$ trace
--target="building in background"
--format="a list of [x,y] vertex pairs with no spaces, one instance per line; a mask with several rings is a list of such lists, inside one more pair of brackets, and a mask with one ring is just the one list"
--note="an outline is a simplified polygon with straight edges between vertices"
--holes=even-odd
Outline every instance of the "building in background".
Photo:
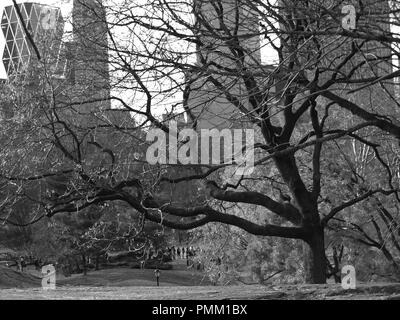
[[[72,36],[67,38],[64,33],[65,23],[60,8],[31,2],[25,2],[18,5],[21,17],[17,14],[17,8],[13,5],[5,7],[1,15],[1,28],[6,41],[1,63],[3,63],[9,81],[14,81],[15,85],[24,87],[25,92],[38,90],[43,77],[48,77],[55,89],[55,102],[62,108],[67,108],[71,105],[79,105],[80,116],[76,117],[76,123],[96,123],[94,113],[100,110],[107,110],[111,108],[110,95],[110,86],[107,30],[105,9],[101,0],[74,0],[72,12],[73,27]],[[25,26],[40,54],[40,62],[26,31]],[[4,110],[8,118],[13,117],[13,112]]]
[[109,97],[108,50],[107,28],[105,20],[105,10],[100,0],[74,0],[72,16],[73,20],[73,37],[64,42],[64,21],[60,8],[26,1],[18,6],[23,22],[18,15],[16,7],[12,5],[4,8],[1,20],[1,28],[6,41],[2,59],[8,78],[18,75],[25,76],[37,65],[38,59],[35,50],[24,29],[24,24],[39,51],[42,63],[41,67],[47,68],[46,72],[50,74],[52,78],[68,79],[68,85],[74,85],[80,89],[75,88],[75,95],[81,92],[85,92],[85,98],[100,99]]
[[58,8],[31,2],[27,2],[18,5],[23,21],[22,23],[15,6],[9,6],[4,8],[1,20],[1,28],[6,41],[2,59],[7,75],[9,79],[19,75],[25,76],[30,75],[34,65],[37,64],[38,59],[33,47],[25,31],[23,23],[30,34],[36,45],[43,60],[49,67],[51,76],[65,78],[67,71],[67,62],[63,53],[65,46],[61,41],[64,28],[64,21],[60,9]]
[[[201,0],[195,0],[195,10],[198,23],[198,35],[203,45],[197,47],[197,60],[200,65],[210,64],[209,70],[212,70],[212,74],[188,74],[187,79],[190,83],[190,92],[187,104],[189,119],[196,123],[198,129],[207,129],[216,128],[220,129],[233,128],[242,128],[244,123],[248,120],[227,98],[227,94],[241,103],[249,110],[251,110],[249,98],[240,74],[236,73],[238,66],[237,55],[232,48],[232,43],[226,41],[229,33],[236,34],[241,47],[245,50],[243,65],[250,70],[269,68],[261,64],[261,41],[258,16],[253,12],[240,0],[224,0],[219,3],[223,16],[222,20],[215,4],[211,1]],[[227,71],[223,72],[225,67]]]
[[73,25],[73,44],[72,42],[73,69],[74,93],[70,95],[75,101],[95,101],[95,103],[85,103],[85,112],[92,112],[97,109],[111,109],[111,103],[109,99],[110,93],[109,62],[107,25],[105,8],[102,0],[73,0],[73,7],[72,15]]

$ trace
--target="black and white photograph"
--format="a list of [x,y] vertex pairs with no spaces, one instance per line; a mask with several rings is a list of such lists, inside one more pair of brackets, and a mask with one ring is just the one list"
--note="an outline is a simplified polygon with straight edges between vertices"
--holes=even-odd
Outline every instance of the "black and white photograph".
[[400,0],[0,0],[0,301],[56,301],[121,300],[146,304],[145,318],[186,318],[224,316],[249,316],[260,301],[327,300],[400,300]]

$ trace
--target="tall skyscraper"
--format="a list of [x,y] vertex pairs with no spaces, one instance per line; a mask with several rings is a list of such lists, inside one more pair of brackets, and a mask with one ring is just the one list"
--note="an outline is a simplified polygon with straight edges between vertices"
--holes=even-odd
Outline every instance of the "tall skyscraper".
[[[73,0],[72,21],[73,27],[70,42],[66,43],[66,50],[65,54],[69,61],[69,74],[68,81],[61,86],[56,99],[58,104],[61,108],[68,109],[77,115],[71,116],[69,120],[73,125],[81,127],[98,125],[102,117],[101,112],[111,108],[110,95],[110,85],[109,70],[107,26],[105,10],[101,0]],[[109,113],[107,117],[112,117],[113,113]]]
[[[110,96],[108,45],[108,41],[106,15],[105,9],[101,0],[74,0],[73,5],[73,19],[74,67],[74,78],[76,89],[76,95],[85,97],[85,101],[106,99]],[[96,104],[96,108],[109,108],[111,104],[108,100]]]
[[[292,35],[287,36],[288,42],[284,51],[284,57],[296,56],[295,63],[299,64],[298,69],[313,69],[317,67],[323,70],[326,77],[322,77],[321,82],[327,79],[340,65],[342,74],[351,73],[351,77],[371,77],[375,74],[385,74],[392,70],[391,51],[390,47],[381,42],[366,38],[348,37],[342,34],[342,20],[346,18],[341,9],[348,5],[354,5],[356,12],[356,31],[362,33],[373,35],[381,34],[386,35],[390,32],[390,12],[389,1],[367,0],[354,1],[350,0],[334,0],[328,1],[312,0],[308,1],[286,0],[279,0],[280,16],[285,18],[280,24],[280,29]],[[316,33],[313,37],[308,36],[302,39],[292,34],[301,32]],[[351,54],[351,59],[345,59]],[[324,33],[318,36],[317,32]]]
[[[238,127],[242,127],[242,123],[247,121],[246,117],[232,101],[235,100],[250,111],[249,97],[246,91],[242,73],[257,70],[265,70],[269,68],[261,65],[261,44],[260,29],[258,17],[243,0],[229,0],[215,1],[195,0],[195,13],[197,21],[198,36],[202,43],[197,49],[197,59],[201,66],[209,64],[208,70],[209,74],[200,73],[188,75],[188,80],[192,82],[187,107],[191,120],[196,122],[198,128],[217,128],[222,129]],[[235,49],[235,41],[238,41],[238,48],[243,49],[242,53]],[[243,60],[239,57],[244,54]]]
[[[95,100],[107,99],[109,95],[108,54],[107,30],[105,19],[105,10],[100,0],[74,0],[72,16],[73,20],[73,40],[64,41],[64,22],[60,8],[29,2],[25,2],[18,5],[23,19],[19,17],[15,6],[7,6],[2,14],[1,26],[6,42],[2,60],[8,77],[18,74],[24,76],[28,75],[33,67],[37,66],[37,57],[33,46],[24,29],[24,24],[40,54],[44,66],[50,69],[46,72],[54,78],[61,78],[67,80],[63,85],[64,93],[62,99],[71,99],[75,101],[84,97],[86,101],[90,99]],[[109,102],[99,107],[109,107]]]
[[[109,142],[107,130],[100,130],[101,125],[123,121],[121,113],[111,112],[110,91],[107,26],[105,10],[101,0],[74,0],[72,14],[73,36],[66,38],[64,32],[64,21],[59,8],[28,2],[18,5],[22,16],[22,20],[17,14],[16,6],[7,6],[2,15],[1,26],[7,40],[3,57],[3,61],[11,81],[14,75],[18,75],[18,79],[25,79],[21,82],[13,82],[14,86],[20,87],[19,93],[30,102],[38,98],[37,94],[51,94],[49,106],[44,112],[49,112],[51,107],[55,107],[58,117],[67,124],[79,139],[95,139],[99,137],[105,143]],[[9,105],[2,105],[2,117],[8,119],[18,117],[15,106]],[[62,136],[68,146],[73,146],[73,137],[68,134]],[[27,34],[30,34],[40,54],[39,62],[34,48]],[[23,24],[27,27],[28,33],[24,31]]]
[[24,29],[24,24],[36,45],[41,57],[51,69],[49,71],[53,77],[65,77],[66,73],[66,61],[63,57],[62,52],[64,48],[61,40],[64,26],[64,22],[59,8],[49,6],[30,2],[26,2],[18,5],[22,19],[18,16],[17,11],[15,6],[9,6],[4,9],[1,20],[1,28],[6,40],[5,48],[3,54],[2,60],[8,77],[13,77],[19,75],[28,76],[37,60],[36,54],[30,41]]

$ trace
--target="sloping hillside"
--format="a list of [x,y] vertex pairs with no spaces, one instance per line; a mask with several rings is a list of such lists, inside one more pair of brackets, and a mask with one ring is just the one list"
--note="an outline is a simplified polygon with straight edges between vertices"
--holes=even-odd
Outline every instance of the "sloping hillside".
[[[156,279],[154,274],[154,270],[143,270],[124,268],[118,268],[114,269],[109,269],[91,272],[86,276],[80,275],[76,275],[70,278],[59,279],[58,284],[60,286],[71,286],[112,287],[123,287],[146,286],[156,286]],[[160,286],[190,286],[209,285],[209,282],[202,273],[185,270],[170,270],[168,271],[161,271],[160,282]]]
[[10,268],[0,267],[0,289],[17,288],[21,289],[30,288],[36,288],[41,286],[41,279],[28,274],[18,272]]

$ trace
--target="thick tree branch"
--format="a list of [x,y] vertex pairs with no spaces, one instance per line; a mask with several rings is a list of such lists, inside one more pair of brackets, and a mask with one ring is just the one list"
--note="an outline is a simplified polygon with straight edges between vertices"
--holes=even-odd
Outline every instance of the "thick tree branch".
[[214,182],[208,181],[207,186],[209,190],[212,197],[218,200],[236,203],[242,203],[258,205],[263,207],[278,215],[283,218],[292,223],[296,225],[300,225],[302,220],[301,219],[301,215],[297,209],[289,203],[287,204],[282,204],[263,194],[256,192],[239,192],[227,191],[217,186]]
[[399,190],[387,190],[379,189],[377,190],[371,190],[356,198],[346,202],[330,211],[330,213],[323,218],[322,221],[322,225],[326,226],[329,221],[334,218],[337,214],[345,209],[363,201],[369,198],[374,195],[379,193],[387,196],[392,194],[398,191]]
[[321,92],[321,95],[327,98],[336,103],[341,107],[349,111],[353,114],[365,120],[365,121],[374,122],[374,125],[384,131],[391,134],[400,140],[400,127],[394,124],[388,120],[379,115],[373,114],[360,107],[354,103],[339,96],[335,94],[330,91],[326,90]]

